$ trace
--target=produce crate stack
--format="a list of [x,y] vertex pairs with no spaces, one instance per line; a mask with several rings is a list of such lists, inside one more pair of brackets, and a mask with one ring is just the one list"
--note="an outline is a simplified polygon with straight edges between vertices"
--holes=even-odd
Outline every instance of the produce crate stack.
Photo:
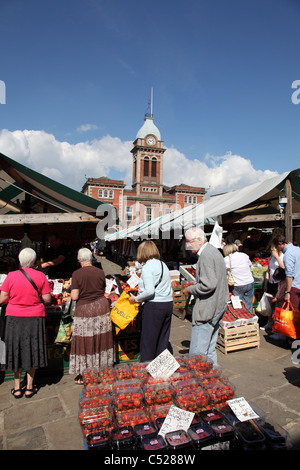
[[181,282],[175,281],[172,282],[173,296],[173,314],[180,318],[180,319],[184,319],[186,315],[186,309],[187,297],[183,294],[184,286],[179,283]]
[[[263,428],[269,429],[271,436],[271,429],[262,418],[258,422],[261,428],[253,434],[254,442],[249,441],[249,430],[237,429],[235,418],[226,401],[232,399],[235,393],[234,387],[220,369],[214,368],[211,362],[203,355],[175,357],[180,367],[167,380],[160,378],[154,378],[147,372],[147,363],[138,363],[120,364],[98,370],[87,369],[83,372],[84,386],[79,398],[79,420],[83,435],[85,450],[147,450],[151,451],[162,450],[179,450],[213,448],[226,443],[228,450],[232,444],[243,447],[245,443],[240,434],[248,435],[247,446],[258,445],[260,449],[270,449],[275,437],[277,448],[287,448],[287,435],[272,427],[273,433],[269,444]],[[189,430],[176,430],[161,436],[159,431],[172,405],[195,414]]]
[[244,305],[242,308],[233,308],[232,303],[228,303],[226,311],[220,323],[218,338],[216,346],[217,349],[226,355],[229,352],[254,347],[260,347],[260,342],[258,318],[255,314],[254,316]]

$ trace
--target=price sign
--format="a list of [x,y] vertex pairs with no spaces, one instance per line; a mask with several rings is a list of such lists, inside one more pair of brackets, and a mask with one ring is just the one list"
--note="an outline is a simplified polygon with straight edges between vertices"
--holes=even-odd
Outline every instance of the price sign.
[[140,279],[134,272],[128,280],[127,279],[127,284],[133,289],[137,286],[140,280]]
[[146,368],[150,375],[155,378],[163,378],[168,379],[180,366],[179,364],[170,352],[166,348],[163,352],[152,361],[149,364]]
[[243,308],[242,307],[241,302],[239,296],[232,296],[231,299],[232,304],[235,309]]
[[194,413],[182,409],[175,406],[176,405],[171,405],[168,413],[162,425],[158,434],[164,437],[167,433],[178,430],[182,430],[187,431],[191,424],[194,417]]
[[246,421],[252,419],[259,418],[259,417],[254,411],[244,397],[240,397],[235,399],[229,400],[227,400],[227,403],[240,421]]

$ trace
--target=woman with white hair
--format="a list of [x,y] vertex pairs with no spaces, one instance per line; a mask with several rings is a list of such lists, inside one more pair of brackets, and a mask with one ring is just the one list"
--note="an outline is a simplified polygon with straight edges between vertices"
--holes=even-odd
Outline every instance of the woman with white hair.
[[72,273],[71,293],[71,299],[76,302],[70,355],[69,370],[69,374],[77,374],[74,380],[76,384],[83,384],[83,379],[82,374],[84,369],[99,368],[113,365],[114,356],[112,326],[110,315],[110,309],[108,299],[104,296],[106,285],[106,281],[104,271],[97,267],[93,266],[92,261],[93,253],[87,248],[81,248],[78,252],[77,257],[81,267]]
[[[47,356],[45,326],[45,303],[51,303],[51,287],[45,275],[41,272],[33,268],[36,260],[36,252],[30,248],[24,248],[19,254],[20,270],[9,272],[2,285],[0,296],[0,304],[7,304],[6,309],[5,339],[6,351],[6,370],[14,370],[14,387],[11,391],[12,395],[17,399],[21,398],[25,393],[25,398],[31,398],[37,391],[36,385],[34,387],[33,381],[36,369],[47,366]],[[21,387],[21,374],[24,369],[27,373],[27,383],[25,391]]]

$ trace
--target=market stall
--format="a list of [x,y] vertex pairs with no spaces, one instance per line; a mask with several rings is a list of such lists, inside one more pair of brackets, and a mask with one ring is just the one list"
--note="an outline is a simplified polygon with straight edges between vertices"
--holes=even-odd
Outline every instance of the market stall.
[[[96,237],[97,224],[102,220],[97,213],[99,206],[104,203],[55,181],[23,165],[0,153],[0,267],[0,286],[7,273],[18,268],[18,253],[24,246],[30,246],[36,251],[39,259],[44,258],[48,243],[48,236],[53,233],[57,234],[63,241],[68,251],[68,266],[70,273],[77,268],[77,250]],[[53,371],[63,373],[68,370],[69,348],[68,342],[60,343],[55,342],[63,316],[67,323],[69,314],[72,309],[67,286],[69,278],[62,279],[50,279],[53,285],[52,305],[46,308],[46,326],[48,357],[48,367],[46,372]],[[5,373],[5,380],[12,378],[11,374]]]
[[84,385],[79,397],[79,412],[78,416],[81,427],[85,450],[142,450],[146,452],[167,451],[179,451],[183,454],[207,449],[226,450],[287,450],[290,446],[288,433],[253,404],[247,403],[243,397],[236,397],[234,387],[219,368],[214,368],[212,363],[203,355],[173,357],[166,349],[152,362],[123,364],[96,370],[87,369],[84,373]]

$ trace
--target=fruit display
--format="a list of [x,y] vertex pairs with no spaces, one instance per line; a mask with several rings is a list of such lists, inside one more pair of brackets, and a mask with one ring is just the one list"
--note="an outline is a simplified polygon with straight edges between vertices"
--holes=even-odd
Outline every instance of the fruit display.
[[190,378],[192,379],[183,380],[179,380],[172,383],[174,389],[176,393],[181,392],[197,389],[200,387],[199,381],[195,378]]
[[83,399],[88,398],[93,398],[98,397],[102,395],[106,395],[111,394],[111,389],[109,385],[101,384],[97,384],[99,385],[89,386],[84,388],[83,390],[82,397]]
[[145,407],[140,410],[138,411],[115,411],[115,414],[117,425],[120,426],[130,425],[134,428],[135,425],[149,422],[149,415]]
[[116,376],[115,371],[113,367],[106,367],[99,370],[99,375],[101,383],[110,384],[111,384],[116,381]]
[[186,368],[182,368],[182,371],[178,372],[176,370],[169,379],[172,383],[178,382],[176,381],[189,380],[195,378],[195,374],[190,370]]
[[187,391],[179,392],[176,395],[176,402],[178,407],[184,410],[196,413],[198,413],[210,407],[207,393],[203,389],[199,387],[199,388]]
[[86,397],[81,400],[80,401],[80,407],[83,409],[90,408],[94,408],[105,405],[110,405],[112,402],[112,397],[110,393],[105,393],[107,394],[101,394],[97,396],[91,397]]
[[149,413],[149,415],[152,421],[156,421],[159,418],[165,418],[167,415],[169,411],[170,405],[155,405],[147,408]]
[[243,304],[241,308],[234,308],[231,303],[228,303],[226,310],[220,322],[220,326],[224,328],[228,328],[233,327],[245,325],[251,323],[258,322],[258,317],[250,312]]
[[148,437],[142,439],[141,444],[141,449],[147,451],[159,451],[167,449],[167,445],[162,436],[158,435],[155,437]]
[[126,364],[117,364],[119,365],[115,365],[114,370],[116,377],[117,380],[127,380],[132,378],[132,375],[129,366]]
[[99,431],[106,429],[113,429],[113,417],[112,408],[109,406],[100,406],[95,408],[85,408],[80,410],[79,416],[79,420],[82,427],[84,435],[87,435],[92,432]]
[[192,424],[188,430],[188,433],[193,443],[193,447],[197,449],[201,449],[203,447],[213,443],[215,440],[214,433],[213,431],[208,424],[204,422],[201,422],[196,424]]
[[147,362],[143,363],[132,363],[129,365],[131,372],[133,378],[138,378],[143,379],[149,377],[150,377],[150,375],[147,370],[146,368],[149,363],[150,362]]
[[175,450],[176,450],[193,446],[192,445],[192,440],[186,431],[182,430],[178,430],[176,431],[170,432],[165,435],[165,439],[170,449]]
[[233,439],[234,435],[234,428],[228,423],[223,419],[221,419],[210,424],[210,425],[216,436],[220,441]]
[[54,309],[57,310],[65,311],[68,307],[71,300],[71,295],[70,291],[71,279],[68,280],[59,279],[55,280],[49,280],[49,283],[52,290],[51,295],[51,301],[50,305],[45,308],[52,310]]
[[90,386],[95,385],[99,383],[99,377],[98,370],[94,369],[87,369],[82,372],[84,386]]
[[131,379],[127,380],[120,380],[112,383],[111,388],[113,393],[114,392],[118,392],[123,391],[123,392],[133,388],[140,388],[142,385],[141,381],[138,379]]
[[118,411],[127,410],[136,411],[141,410],[144,406],[143,397],[143,393],[141,388],[135,387],[137,388],[129,388],[126,390],[114,392],[114,399],[115,409]]
[[173,387],[169,384],[165,382],[166,383],[152,384],[144,384],[144,390],[145,402],[147,406],[166,404],[172,404],[174,395],[174,391]]
[[111,435],[109,431],[105,430],[99,432],[95,432],[88,434],[86,439],[87,441],[87,445],[89,450],[106,450],[110,449],[111,437]]
[[203,355],[191,355],[186,357],[186,362],[191,370],[196,372],[197,371],[209,371],[212,367],[212,362],[207,360],[207,358]]
[[134,431],[137,437],[141,440],[146,437],[156,436],[157,432],[154,422],[148,421],[148,422],[140,424],[135,425],[134,427]]
[[213,384],[209,384],[208,386],[204,386],[204,388],[209,397],[209,401],[212,407],[213,406],[220,405],[225,406],[227,400],[232,398],[234,394],[234,389],[232,385],[227,382],[220,382]]
[[135,438],[133,429],[131,425],[125,425],[118,428],[112,430],[111,436],[112,442],[112,448],[115,449],[122,450],[131,449],[135,447]]

